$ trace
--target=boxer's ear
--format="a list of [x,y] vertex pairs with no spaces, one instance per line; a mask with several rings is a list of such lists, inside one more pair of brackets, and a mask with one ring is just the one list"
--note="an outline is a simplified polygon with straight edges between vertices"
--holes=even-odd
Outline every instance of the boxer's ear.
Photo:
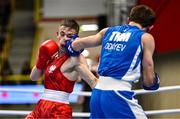
[[127,22],[129,25],[130,20],[128,16]]
[[148,32],[155,26],[153,25],[147,27],[146,26],[145,31]]

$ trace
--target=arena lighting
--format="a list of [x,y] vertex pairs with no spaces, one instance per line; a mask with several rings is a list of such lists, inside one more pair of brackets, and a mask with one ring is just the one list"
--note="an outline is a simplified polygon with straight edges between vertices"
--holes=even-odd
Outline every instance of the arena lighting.
[[82,31],[97,31],[98,29],[98,25],[94,24],[84,24],[86,25],[81,25],[80,28]]

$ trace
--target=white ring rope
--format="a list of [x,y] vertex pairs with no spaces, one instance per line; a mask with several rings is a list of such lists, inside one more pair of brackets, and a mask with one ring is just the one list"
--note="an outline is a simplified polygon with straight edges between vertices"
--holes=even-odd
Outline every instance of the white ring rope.
[[153,93],[162,92],[169,91],[173,91],[180,90],[180,85],[175,85],[177,86],[170,86],[160,87],[158,90],[154,91],[148,91],[143,89],[135,90],[134,90],[138,96],[139,93],[140,94],[144,94]]
[[[160,87],[158,90],[154,91],[149,91],[142,89],[134,90],[137,95],[142,94],[155,93],[160,92],[171,91],[180,90],[180,85],[176,85],[178,86],[170,86]],[[6,88],[1,88],[0,86],[0,91],[4,91],[15,92],[30,92],[39,93],[43,93],[43,91],[36,90],[30,89],[22,89],[24,90],[20,89]],[[91,92],[87,92],[81,91],[79,92],[72,92],[72,94],[84,96],[91,96]]]
[[[31,111],[27,111],[17,110],[19,111],[15,110],[0,110],[0,115],[4,115],[15,116],[19,115],[20,116],[24,116],[28,115]],[[89,117],[90,115],[90,113],[77,112],[73,112],[72,116],[75,117]]]
[[[171,114],[180,113],[180,109],[167,109],[165,110],[157,110],[145,111],[146,115],[150,115],[148,116],[153,115],[158,115]],[[28,115],[31,111],[27,111],[17,110],[19,111],[15,110],[17,111],[13,110],[0,110],[0,115],[4,115],[15,116],[19,115],[20,116],[24,116]],[[73,117],[89,117],[90,115],[90,113],[86,112],[87,113],[83,112],[73,112]]]
[[[135,90],[134,90],[138,96],[139,93],[140,94],[156,93],[159,92],[172,91],[179,90],[180,88],[180,86],[176,85],[178,86],[172,86],[160,87],[158,90],[154,91],[147,91],[143,89]],[[164,110],[156,110],[146,111],[144,112],[148,115],[154,115],[171,114],[180,113],[180,109],[166,109]],[[12,110],[0,110],[0,115],[19,115],[24,116],[30,113],[32,111],[24,111],[18,110],[20,111]],[[0,91],[18,92],[28,92],[41,93],[44,91],[39,91],[31,89],[20,89],[4,88],[0,88]],[[90,113],[77,112],[73,112],[73,117],[89,117]],[[80,91],[82,92],[74,92],[71,94],[86,96],[90,96],[91,94],[91,92],[86,92]]]

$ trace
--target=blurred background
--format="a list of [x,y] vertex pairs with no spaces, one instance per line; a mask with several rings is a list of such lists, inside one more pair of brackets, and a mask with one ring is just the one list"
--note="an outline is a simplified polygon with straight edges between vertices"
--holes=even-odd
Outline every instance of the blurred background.
[[[0,0],[0,75],[0,87],[19,89],[21,90],[26,89],[33,89],[41,91],[43,90],[43,78],[36,82],[32,82],[29,78],[30,72],[35,63],[38,53],[39,45],[44,41],[50,39],[56,40],[56,33],[60,24],[63,19],[68,17],[76,19],[80,26],[80,32],[79,36],[82,37],[94,34],[103,28],[110,26],[127,23],[127,17],[132,6],[139,4],[145,4],[151,7],[157,13],[157,20],[152,31],[151,32],[155,38],[156,48],[154,57],[155,65],[155,69],[159,74],[161,78],[161,86],[167,86],[180,85],[180,37],[179,39],[180,15],[179,10],[180,0]],[[152,94],[138,95],[139,102],[145,110],[152,110],[169,109],[180,108],[180,91],[175,91],[171,92],[165,92]],[[23,93],[0,91],[0,110],[24,110],[31,111],[34,107],[41,94],[37,93]],[[101,47],[87,48],[83,53],[86,57],[91,70],[95,75]],[[74,112],[89,112],[89,107],[88,105],[89,99],[81,96],[74,95],[69,98]],[[91,91],[84,82],[80,80],[75,86],[75,91]],[[150,116],[150,118],[180,118],[180,114],[171,114],[169,115]],[[135,87],[137,89],[141,88],[138,82]],[[0,118],[8,118],[10,117],[0,115]],[[14,116],[13,118],[25,118],[20,116]]]

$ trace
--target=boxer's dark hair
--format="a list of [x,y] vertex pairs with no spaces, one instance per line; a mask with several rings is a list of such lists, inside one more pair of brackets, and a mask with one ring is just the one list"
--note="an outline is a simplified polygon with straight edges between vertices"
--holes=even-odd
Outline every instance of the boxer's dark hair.
[[79,25],[75,20],[70,18],[65,18],[67,19],[64,19],[61,25],[61,26],[65,26],[76,30],[77,34],[79,33]]
[[150,26],[154,24],[156,18],[156,14],[155,13],[152,9],[145,5],[138,5],[134,7],[133,7],[130,12],[129,19],[131,21],[133,21],[142,25],[142,27],[146,27]]

